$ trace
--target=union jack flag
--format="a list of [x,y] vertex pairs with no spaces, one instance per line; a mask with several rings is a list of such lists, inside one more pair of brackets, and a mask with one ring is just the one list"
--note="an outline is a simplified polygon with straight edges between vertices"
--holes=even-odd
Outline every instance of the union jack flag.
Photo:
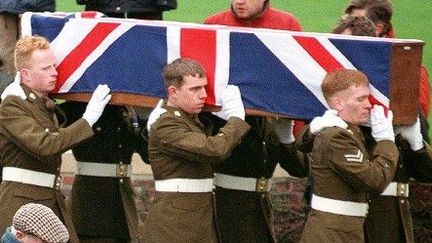
[[153,97],[165,97],[165,91],[162,80],[161,70],[164,64],[180,57],[196,58],[206,69],[209,84],[207,104],[218,105],[220,92],[227,84],[234,84],[240,87],[245,107],[279,114],[294,118],[309,119],[322,114],[328,107],[321,91],[320,84],[326,73],[338,68],[358,69],[364,72],[370,80],[373,100],[389,108],[389,89],[391,45],[398,39],[391,39],[360,37],[263,29],[256,29],[186,23],[105,18],[100,18],[100,14],[92,13],[64,14],[52,13],[25,13],[22,19],[22,27],[23,35],[40,35],[49,39],[57,57],[59,74],[56,92],[61,93],[92,92],[99,83],[107,83],[113,92],[133,93]]

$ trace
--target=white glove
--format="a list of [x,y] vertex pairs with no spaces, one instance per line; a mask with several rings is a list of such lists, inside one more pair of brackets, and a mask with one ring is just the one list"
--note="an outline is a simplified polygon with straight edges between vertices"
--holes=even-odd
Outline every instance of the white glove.
[[348,125],[343,119],[338,116],[337,115],[338,111],[331,109],[325,112],[322,116],[315,117],[311,122],[309,126],[310,132],[315,135],[320,132],[326,128],[333,127],[338,127],[346,129]]
[[391,110],[388,111],[387,118],[385,115],[383,106],[379,105],[374,105],[370,112],[370,122],[372,131],[372,135],[374,139],[378,142],[384,140],[390,140],[394,142],[394,134],[392,122],[393,116],[393,114]]
[[1,100],[3,100],[8,96],[12,95],[13,96],[18,96],[22,99],[24,100],[27,98],[25,93],[23,89],[20,84],[21,83],[21,79],[20,72],[17,72],[15,76],[14,81],[7,86],[1,95]]
[[399,126],[395,128],[395,132],[396,134],[400,134],[410,145],[410,146],[413,151],[417,151],[423,148],[424,147],[422,134],[421,133],[420,120],[417,116],[417,119],[415,123],[411,125],[401,126]]
[[87,106],[85,111],[82,117],[83,118],[88,122],[91,127],[95,124],[102,114],[105,107],[111,98],[111,95],[109,94],[110,90],[108,86],[106,84],[102,85],[100,84],[95,90],[92,95]]
[[295,138],[293,134],[293,130],[294,122],[293,120],[283,118],[279,118],[274,120],[274,130],[278,137],[280,142],[284,144],[289,144],[294,142]]
[[163,108],[162,107],[163,103],[163,99],[160,99],[157,104],[156,106],[150,114],[147,121],[147,129],[150,133],[151,125],[156,122],[163,113],[167,112],[167,110]]
[[243,103],[241,98],[241,94],[239,89],[237,86],[233,85],[228,85],[222,93],[221,96],[221,102],[222,110],[218,112],[215,113],[217,116],[225,120],[227,120],[231,117],[237,117],[243,120],[245,119],[245,111]]

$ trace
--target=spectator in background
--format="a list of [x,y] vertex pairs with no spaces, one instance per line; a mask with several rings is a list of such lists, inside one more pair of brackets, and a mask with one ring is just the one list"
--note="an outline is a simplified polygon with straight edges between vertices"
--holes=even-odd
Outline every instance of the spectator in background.
[[66,243],[69,239],[69,234],[65,226],[50,208],[40,204],[30,203],[20,207],[14,216],[12,224],[5,232],[1,240],[2,243],[35,243],[39,242],[54,243]]
[[333,29],[332,33],[339,34],[347,35],[362,36],[371,36],[376,37],[376,27],[372,21],[371,21],[367,18],[363,16],[364,17],[346,16],[348,17],[341,18],[338,23],[337,27]]
[[[278,163],[293,176],[303,177],[307,175],[305,158],[294,150],[293,121],[284,119],[276,119],[254,116],[246,116],[245,121],[252,127],[243,139],[241,144],[235,148],[231,156],[223,163],[215,167],[215,185],[217,226],[222,242],[275,242],[274,238],[268,193],[271,188],[270,180]],[[296,17],[290,13],[281,11],[272,7],[269,0],[232,0],[230,9],[216,14],[207,18],[204,24],[216,24],[232,26],[263,28],[298,31],[302,31],[302,27]],[[219,126],[225,125],[225,121],[218,121]]]
[[77,0],[77,4],[85,4],[85,11],[96,11],[101,12],[105,14],[110,17],[125,18],[147,19],[158,20],[163,20],[163,12],[171,10],[176,9],[177,5],[177,0],[112,0]]

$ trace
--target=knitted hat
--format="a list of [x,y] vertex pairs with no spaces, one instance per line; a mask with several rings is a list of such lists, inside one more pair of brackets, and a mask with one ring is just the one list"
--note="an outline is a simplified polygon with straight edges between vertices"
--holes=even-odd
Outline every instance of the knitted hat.
[[51,209],[43,205],[39,204],[29,203],[30,204],[23,205],[15,214],[13,218],[13,227],[17,230],[23,231],[23,232],[34,235],[49,243],[61,243],[69,241],[69,233],[64,225]]

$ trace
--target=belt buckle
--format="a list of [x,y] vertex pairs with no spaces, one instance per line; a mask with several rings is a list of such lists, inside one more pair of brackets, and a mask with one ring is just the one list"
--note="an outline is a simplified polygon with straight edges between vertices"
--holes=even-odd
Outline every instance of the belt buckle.
[[397,191],[396,193],[398,197],[408,197],[409,191],[409,187],[407,183],[397,183]]
[[256,187],[256,191],[259,192],[264,193],[268,192],[269,180],[269,179],[262,177],[258,179],[257,178]]
[[128,171],[128,165],[126,164],[117,164],[116,167],[116,177],[127,177]]

